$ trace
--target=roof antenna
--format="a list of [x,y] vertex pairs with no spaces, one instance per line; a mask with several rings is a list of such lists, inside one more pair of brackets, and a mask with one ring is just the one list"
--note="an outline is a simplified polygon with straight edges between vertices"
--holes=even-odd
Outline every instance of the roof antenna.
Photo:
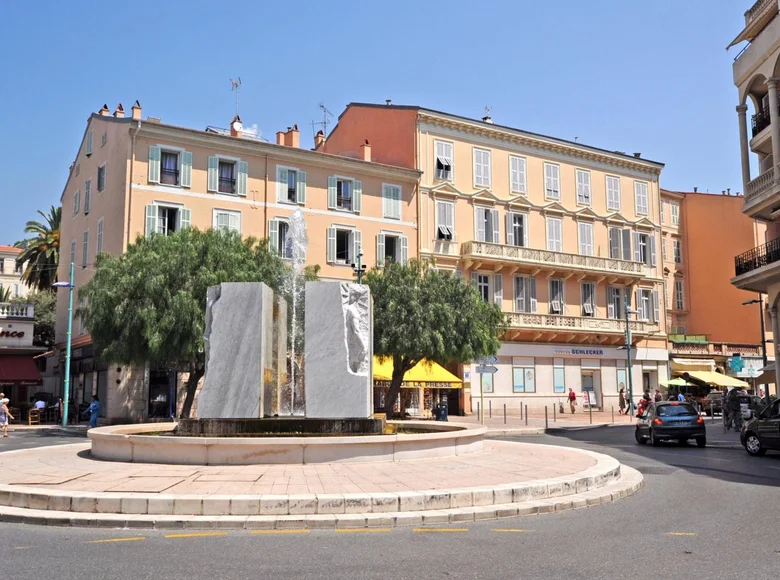
[[232,78],[229,79],[231,84],[231,91],[235,91],[235,98],[236,116],[240,115],[239,114],[239,101],[238,103],[239,95],[239,91],[241,87],[242,82],[240,77],[236,81]]
[[315,127],[322,127],[323,132],[325,136],[327,136],[328,126],[330,123],[330,119],[333,115],[328,109],[323,102],[319,102],[319,107],[322,111],[323,115],[323,121],[312,121],[311,124],[314,136],[316,136],[316,131]]

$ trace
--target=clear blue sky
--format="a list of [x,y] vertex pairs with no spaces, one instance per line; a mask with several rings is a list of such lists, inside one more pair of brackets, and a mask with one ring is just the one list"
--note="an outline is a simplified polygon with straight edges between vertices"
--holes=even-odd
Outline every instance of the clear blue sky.
[[106,102],[112,110],[119,101],[128,109],[139,98],[146,116],[161,117],[164,122],[203,129],[208,124],[227,127],[235,109],[228,78],[242,77],[240,112],[246,127],[256,124],[265,136],[298,122],[304,146],[312,145],[311,120],[321,118],[318,103],[323,102],[337,116],[349,101],[410,103],[471,117],[481,117],[489,104],[495,122],[609,149],[636,152],[667,164],[660,181],[666,189],[708,191],[741,190],[735,89],[730,68],[738,48],[726,53],[725,47],[737,34],[751,0],[562,0],[336,1],[264,0],[209,3],[183,0],[112,2],[47,0],[34,2],[0,1],[0,176],[0,243],[11,243],[22,237],[24,224],[38,210],[57,204],[89,114]]

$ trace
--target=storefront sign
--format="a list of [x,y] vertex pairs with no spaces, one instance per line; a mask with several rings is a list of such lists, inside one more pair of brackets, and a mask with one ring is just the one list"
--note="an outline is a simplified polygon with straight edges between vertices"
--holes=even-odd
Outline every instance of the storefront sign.
[[19,338],[20,338],[24,337],[25,333],[24,331],[8,331],[2,330],[4,331],[0,331],[0,337]]
[[604,349],[577,348],[557,348],[553,351],[555,355],[572,356],[604,356]]

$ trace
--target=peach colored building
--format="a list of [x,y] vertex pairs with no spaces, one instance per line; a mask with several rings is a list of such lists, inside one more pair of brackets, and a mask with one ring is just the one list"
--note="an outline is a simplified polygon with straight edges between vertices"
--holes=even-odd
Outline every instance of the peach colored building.
[[[352,264],[361,249],[364,263],[370,267],[388,260],[404,261],[417,255],[418,171],[372,161],[371,146],[364,142],[353,159],[301,149],[297,126],[278,133],[273,144],[244,129],[239,118],[234,118],[229,130],[212,128],[198,130],[167,125],[156,118],[142,119],[141,107],[137,102],[128,118],[120,105],[112,115],[106,106],[90,116],[61,198],[63,208],[60,280],[68,279],[69,263],[75,263],[75,285],[81,287],[92,278],[97,253],[120,254],[140,235],[167,234],[186,227],[232,229],[246,236],[269,238],[272,249],[287,257],[285,241],[290,213],[300,208],[306,218],[308,238],[307,264],[320,265],[320,278],[353,280]],[[94,353],[88,331],[77,318],[74,322],[72,389],[78,403],[97,393],[109,421],[140,420],[168,412],[169,381],[182,382],[176,374],[156,369],[130,369],[101,362]],[[67,321],[67,292],[59,293],[56,339],[60,347],[64,346]],[[58,372],[65,367],[63,356],[56,359]]]
[[476,375],[473,364],[463,368],[464,388],[463,407],[476,411],[475,397],[480,395],[497,410],[503,404],[515,410],[522,402],[533,407],[563,401],[570,387],[582,399],[588,391],[600,407],[617,406],[619,388],[627,385],[626,350],[618,350],[626,341],[626,300],[638,314],[630,314],[634,393],[655,388],[667,379],[666,317],[662,315],[662,270],[660,253],[659,176],[664,165],[647,159],[497,125],[488,117],[476,120],[419,107],[350,103],[319,152],[357,156],[361,142],[370,141],[375,160],[421,170],[418,241],[419,256],[433,260],[436,267],[457,272],[475,284],[485,300],[499,304],[508,318],[495,375]]

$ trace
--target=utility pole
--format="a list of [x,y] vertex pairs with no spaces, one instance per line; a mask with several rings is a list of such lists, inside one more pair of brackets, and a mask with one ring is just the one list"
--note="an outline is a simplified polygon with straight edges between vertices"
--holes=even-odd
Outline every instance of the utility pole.
[[64,287],[68,288],[69,292],[68,305],[68,318],[65,367],[64,392],[64,400],[62,406],[63,417],[62,418],[62,426],[67,428],[68,422],[70,387],[71,348],[73,313],[74,270],[74,263],[71,261],[69,272],[69,282],[58,282],[52,285],[57,288]]
[[624,301],[625,323],[625,346],[627,354],[627,367],[629,396],[629,415],[634,416],[633,407],[633,387],[631,349],[631,335],[629,319],[630,307],[629,297],[626,294]]

